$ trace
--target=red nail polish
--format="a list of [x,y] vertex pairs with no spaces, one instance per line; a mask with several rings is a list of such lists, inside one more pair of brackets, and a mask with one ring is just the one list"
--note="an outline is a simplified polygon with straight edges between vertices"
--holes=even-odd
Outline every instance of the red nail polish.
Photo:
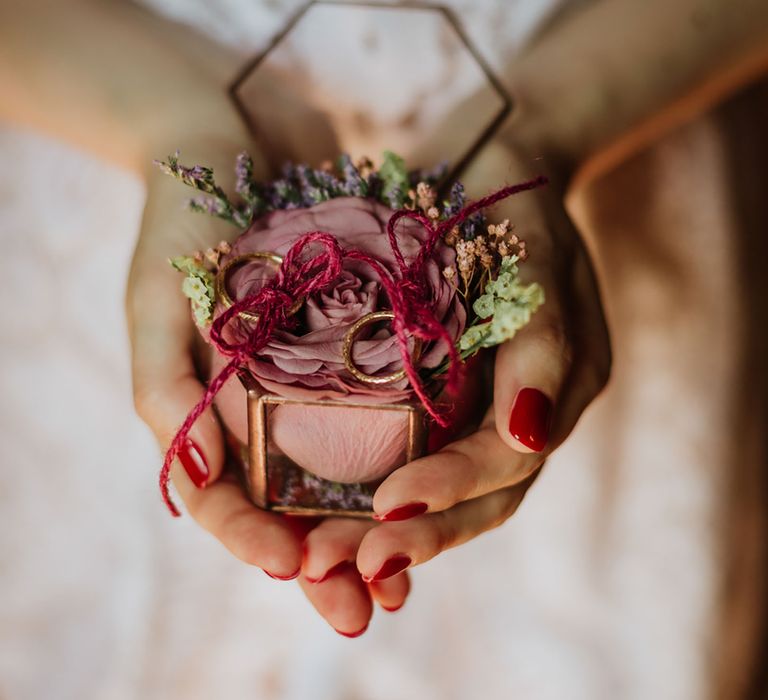
[[521,388],[517,394],[510,414],[509,425],[510,434],[521,443],[533,451],[539,452],[543,450],[546,444],[549,433],[552,404],[549,398],[538,389],[530,388]]
[[336,632],[341,635],[348,638],[355,638],[359,637],[367,631],[369,624],[366,624],[363,628],[358,631],[350,633],[341,631],[342,630],[335,629]]
[[382,605],[381,604],[382,609],[390,613],[393,613],[398,611],[402,608],[404,604],[402,604],[394,607],[390,607]]
[[208,465],[202,452],[195,442],[187,438],[183,448],[179,451],[178,458],[186,472],[196,487],[202,489],[207,485],[209,474]]
[[367,583],[383,580],[391,577],[404,570],[411,564],[412,560],[410,556],[399,554],[388,559],[372,577],[363,577],[363,581]]
[[383,522],[400,521],[412,518],[422,514],[426,512],[428,508],[428,504],[421,502],[413,502],[395,508],[382,515],[374,515],[373,519]]
[[314,584],[318,584],[323,582],[334,576],[346,571],[349,567],[353,565],[353,562],[344,560],[331,567],[321,576],[315,579],[305,575],[307,582]]
[[262,570],[271,578],[277,580],[283,581],[287,581],[295,579],[299,576],[301,570],[300,566],[295,572],[289,575],[280,575],[274,574],[264,569]]

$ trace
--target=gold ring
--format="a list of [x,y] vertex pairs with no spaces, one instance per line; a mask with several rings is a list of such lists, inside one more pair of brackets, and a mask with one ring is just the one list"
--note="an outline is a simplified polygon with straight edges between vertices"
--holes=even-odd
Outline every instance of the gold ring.
[[[269,252],[251,252],[231,258],[225,265],[220,268],[215,278],[214,287],[217,300],[228,310],[234,303],[227,290],[227,284],[228,278],[234,268],[253,260],[263,260],[272,263],[278,268],[283,262],[282,256]],[[253,321],[258,321],[259,314],[248,311],[241,311],[238,315],[242,318]],[[304,299],[298,299],[288,311],[287,316],[295,314],[302,306]]]
[[[365,374],[356,367],[352,359],[352,348],[358,334],[363,328],[371,323],[383,320],[392,320],[396,317],[393,311],[379,311],[369,313],[355,322],[345,335],[342,349],[344,362],[347,369],[355,378],[364,383],[380,385],[398,381],[408,376],[403,369],[388,375],[378,376]],[[419,356],[421,349],[421,340],[416,337],[412,356],[414,360]]]

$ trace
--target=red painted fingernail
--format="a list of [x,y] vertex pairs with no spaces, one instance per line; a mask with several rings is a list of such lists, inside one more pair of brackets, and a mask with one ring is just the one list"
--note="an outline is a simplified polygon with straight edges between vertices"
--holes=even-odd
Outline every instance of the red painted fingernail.
[[390,613],[393,613],[398,611],[403,607],[404,603],[403,604],[393,607],[389,607],[382,605],[381,604],[382,609]]
[[187,438],[183,447],[179,452],[178,457],[184,469],[196,487],[202,489],[207,485],[209,474],[208,465],[202,452],[195,442]]
[[277,580],[283,581],[287,581],[295,579],[299,576],[301,570],[300,566],[295,572],[289,575],[280,575],[274,574],[264,569],[262,570],[271,578]]
[[530,388],[521,388],[517,394],[510,414],[509,425],[510,434],[521,443],[533,451],[539,452],[543,450],[548,439],[552,406],[550,399],[538,389]]
[[380,581],[391,577],[404,570],[411,564],[412,560],[410,556],[399,554],[388,559],[372,577],[363,577],[363,581],[367,583],[374,581]]
[[394,508],[382,515],[375,514],[373,517],[375,520],[383,522],[400,521],[412,518],[422,514],[428,510],[428,504],[421,502],[414,502],[399,506]]
[[317,584],[322,583],[330,578],[343,572],[353,565],[353,562],[344,560],[331,567],[323,575],[318,578],[313,578],[308,576],[304,576],[308,583]]
[[350,633],[339,630],[334,628],[337,633],[345,637],[350,638],[355,638],[359,637],[367,631],[369,625],[367,623],[363,628],[358,631]]

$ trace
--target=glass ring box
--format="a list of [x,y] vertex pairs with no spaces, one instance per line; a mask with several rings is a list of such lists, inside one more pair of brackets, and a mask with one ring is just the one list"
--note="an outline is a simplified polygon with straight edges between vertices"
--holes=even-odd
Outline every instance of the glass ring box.
[[[378,405],[321,400],[316,401],[296,400],[262,393],[253,378],[243,372],[240,379],[246,391],[249,445],[238,443],[241,466],[247,492],[254,503],[262,508],[290,514],[316,516],[339,515],[369,518],[372,514],[372,499],[377,486],[395,469],[423,455],[426,451],[428,431],[424,411],[418,402]],[[342,481],[323,478],[324,473],[347,474],[350,480],[365,473],[365,481]]]
[[[306,2],[270,44],[247,61],[229,87],[230,98],[276,168],[286,161],[319,163],[336,157],[340,141],[353,159],[387,150],[407,154],[414,163],[451,163],[445,181],[453,182],[509,114],[513,101],[449,9],[429,3],[377,4],[364,0],[341,3],[316,0]],[[262,508],[291,514],[371,517],[374,489],[396,468],[444,445],[487,404],[483,382],[469,366],[466,379],[456,403],[454,428],[442,429],[429,419],[418,399],[396,403],[346,403],[330,400],[297,400],[268,393],[246,369],[221,393],[230,392],[230,410],[220,411],[222,422],[251,500]],[[363,380],[347,362],[347,369],[359,382]],[[461,129],[450,128],[459,117]]]

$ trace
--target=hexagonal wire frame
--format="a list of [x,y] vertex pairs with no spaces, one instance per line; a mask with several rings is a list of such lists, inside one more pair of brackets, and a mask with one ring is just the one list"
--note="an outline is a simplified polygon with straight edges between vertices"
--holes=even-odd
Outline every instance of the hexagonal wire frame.
[[[239,88],[312,8],[317,5],[344,6],[399,10],[427,10],[440,14],[454,31],[457,37],[475,61],[492,89],[500,99],[502,106],[465,153],[456,162],[444,179],[441,189],[456,180],[496,131],[512,109],[513,101],[464,31],[452,10],[442,5],[426,2],[412,2],[404,1],[394,5],[361,0],[349,2],[345,0],[309,0],[289,21],[280,33],[276,35],[265,50],[246,63],[229,87],[229,94],[236,108],[253,135],[258,133],[257,125],[238,93]],[[249,461],[260,469],[256,479],[257,494],[252,493],[252,483],[246,474],[251,475],[248,468],[243,476],[248,480],[248,492],[261,507],[272,508],[266,501],[266,471],[262,460],[254,459],[254,454],[249,454]],[[308,508],[287,511],[305,514],[325,515],[325,511]],[[369,517],[370,513],[361,513],[350,514]],[[247,389],[250,383],[241,377]],[[251,396],[248,402],[252,409],[253,400]],[[256,446],[251,445],[251,453]]]
[[311,8],[317,5],[343,6],[398,10],[426,10],[441,14],[482,71],[488,83],[501,100],[502,104],[501,108],[483,130],[475,141],[451,168],[442,185],[455,181],[493,135],[510,112],[513,105],[512,99],[464,31],[460,23],[451,9],[439,4],[424,2],[401,2],[397,4],[386,4],[362,0],[350,2],[343,0],[310,0],[292,17],[282,31],[275,36],[265,50],[246,63],[229,87],[229,94],[235,106],[252,134],[256,135],[258,131],[257,126],[238,92],[241,86],[251,74],[268,56],[303,18]]

